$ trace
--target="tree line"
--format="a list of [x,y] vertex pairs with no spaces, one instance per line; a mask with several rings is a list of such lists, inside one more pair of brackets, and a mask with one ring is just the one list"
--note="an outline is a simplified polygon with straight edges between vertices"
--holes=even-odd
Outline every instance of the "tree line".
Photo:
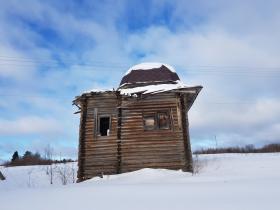
[[71,159],[67,159],[57,160],[53,159],[52,151],[50,149],[46,149],[43,158],[42,155],[38,152],[36,152],[34,153],[30,151],[26,151],[21,157],[18,152],[19,151],[15,151],[12,156],[11,160],[4,163],[4,166],[18,166],[37,165],[49,165],[53,163],[62,163],[73,162],[75,161]]
[[251,144],[243,147],[230,147],[212,148],[200,149],[195,151],[194,154],[209,154],[228,153],[267,153],[280,152],[280,144],[268,144],[263,146],[259,148],[255,148],[255,146]]

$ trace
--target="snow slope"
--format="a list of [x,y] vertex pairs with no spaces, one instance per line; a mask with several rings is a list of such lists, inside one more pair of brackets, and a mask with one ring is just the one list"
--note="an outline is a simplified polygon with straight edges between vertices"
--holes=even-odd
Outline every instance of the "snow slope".
[[[138,210],[171,209],[181,209],[204,210],[208,209],[219,210],[258,210],[263,209],[274,210],[279,209],[280,183],[280,153],[273,153],[269,154],[244,154],[200,155],[197,162],[200,169],[199,173],[194,175],[178,171],[173,171],[161,169],[144,169],[134,172],[111,176],[106,176],[102,179],[97,177],[82,183],[63,186],[56,185],[49,187],[47,185],[20,189],[13,186],[8,188],[11,184],[0,183],[0,209],[7,210],[58,210],[65,209],[69,210],[104,209]],[[23,170],[9,168],[11,175],[13,170]],[[3,173],[6,173],[5,168]]]

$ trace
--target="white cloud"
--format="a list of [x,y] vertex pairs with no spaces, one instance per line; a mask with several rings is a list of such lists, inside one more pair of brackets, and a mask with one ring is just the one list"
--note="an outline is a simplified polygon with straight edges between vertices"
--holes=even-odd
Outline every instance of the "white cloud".
[[[162,61],[178,67],[182,79],[188,84],[194,85],[201,84],[204,88],[191,110],[190,115],[192,137],[196,140],[207,146],[215,134],[219,137],[222,145],[242,145],[250,143],[259,145],[272,142],[279,142],[277,122],[279,122],[280,112],[278,88],[279,81],[280,53],[276,34],[280,32],[276,26],[280,20],[278,13],[274,10],[267,16],[263,14],[262,7],[252,6],[248,11],[241,7],[242,3],[236,6],[229,7],[218,5],[212,8],[215,12],[206,13],[207,19],[197,26],[193,26],[189,29],[174,31],[162,26],[154,26],[132,35],[126,44],[129,52],[148,52],[141,61]],[[185,7],[180,8],[184,11]],[[265,22],[262,18],[266,18]]]
[[62,122],[60,122],[56,119],[48,118],[42,118],[35,116],[27,116],[25,117],[21,117],[17,119],[11,120],[0,120],[0,133],[3,135],[13,135],[38,134],[57,135],[63,133]]
[[220,146],[255,144],[256,145],[261,145],[273,142],[280,142],[279,137],[280,99],[266,99],[264,98],[257,101],[249,103],[224,104],[219,102],[211,104],[198,102],[195,108],[190,112],[191,132],[196,139],[202,138],[207,141],[216,135],[220,141]]
[[[146,61],[158,61],[171,64],[176,67],[182,80],[191,85],[203,85],[204,88],[191,110],[190,115],[192,138],[205,145],[209,144],[209,140],[216,134],[221,144],[236,144],[259,143],[267,141],[276,141],[279,133],[279,73],[271,73],[273,67],[280,67],[279,37],[280,33],[279,27],[280,16],[277,10],[279,6],[277,1],[268,1],[265,5],[251,1],[242,1],[226,2],[218,0],[209,2],[202,1],[190,2],[174,1],[175,12],[171,16],[171,24],[174,28],[163,25],[152,24],[144,29],[132,32],[120,29],[116,22],[121,15],[126,4],[122,2],[117,5],[102,5],[98,11],[91,11],[96,14],[95,19],[80,17],[70,12],[61,12],[59,8],[51,4],[34,1],[28,1],[24,7],[16,1],[1,3],[0,16],[0,54],[21,59],[31,59],[30,63],[25,67],[15,61],[6,67],[1,64],[0,77],[11,80],[12,85],[1,87],[1,94],[15,95],[15,97],[5,97],[5,101],[0,101],[0,108],[11,111],[2,115],[0,121],[0,133],[6,135],[53,134],[70,131],[64,138],[72,142],[77,142],[78,116],[72,116],[71,98],[83,91],[94,88],[116,87],[122,75],[132,63]],[[42,45],[43,38],[31,28],[26,27],[21,21],[25,20],[31,21],[52,29],[64,40],[70,44],[83,39],[93,44],[83,49],[64,50],[53,44],[46,46]],[[53,53],[63,61],[69,64],[64,68],[46,64],[54,61]],[[162,1],[154,1],[152,5],[159,5],[150,11],[155,14],[162,6]],[[11,12],[19,17],[19,21],[11,22],[7,15]],[[90,66],[76,66],[75,64],[92,63],[97,64]],[[45,71],[38,70],[45,64]],[[22,103],[28,106],[29,110],[22,107]],[[143,55],[140,59],[136,60],[138,54]],[[16,95],[22,96],[17,99]]]

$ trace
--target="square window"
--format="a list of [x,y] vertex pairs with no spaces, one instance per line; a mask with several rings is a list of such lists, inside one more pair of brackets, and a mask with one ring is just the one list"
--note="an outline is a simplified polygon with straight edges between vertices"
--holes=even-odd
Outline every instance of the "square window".
[[169,111],[165,111],[163,112],[156,112],[153,114],[149,114],[143,115],[143,118],[144,130],[154,130],[158,129],[161,130],[170,129],[170,122]]
[[165,113],[158,113],[158,128],[161,129],[168,129],[170,128],[169,123],[169,117],[168,113],[164,112]]
[[155,116],[144,116],[144,129],[147,130],[154,130],[156,126],[154,125],[156,125]]

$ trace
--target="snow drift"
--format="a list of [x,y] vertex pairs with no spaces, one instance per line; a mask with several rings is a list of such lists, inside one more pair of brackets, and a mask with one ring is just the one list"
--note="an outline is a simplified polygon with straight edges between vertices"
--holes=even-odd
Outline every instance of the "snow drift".
[[[32,209],[49,210],[58,210],[65,209],[69,210],[86,209],[96,209],[101,210],[106,209],[135,210],[153,210],[158,209],[163,210],[178,209],[207,210],[211,209],[216,210],[259,210],[264,209],[275,210],[279,210],[280,180],[280,153],[270,153],[266,154],[235,154],[203,155],[194,158],[196,163],[200,166],[198,174],[194,175],[180,171],[173,171],[161,169],[144,169],[137,171],[118,175],[106,176],[103,178],[96,178],[77,184],[73,184],[65,186],[60,186],[57,184],[53,186],[41,185],[30,187],[21,188],[20,182],[25,183],[24,176],[16,176],[26,169],[19,167],[5,169],[1,168],[2,172],[7,174],[7,180],[0,183],[0,209],[7,210],[28,210]],[[38,179],[43,183],[46,177],[41,175]],[[16,180],[19,185],[10,185]],[[40,170],[33,174],[41,174]]]

